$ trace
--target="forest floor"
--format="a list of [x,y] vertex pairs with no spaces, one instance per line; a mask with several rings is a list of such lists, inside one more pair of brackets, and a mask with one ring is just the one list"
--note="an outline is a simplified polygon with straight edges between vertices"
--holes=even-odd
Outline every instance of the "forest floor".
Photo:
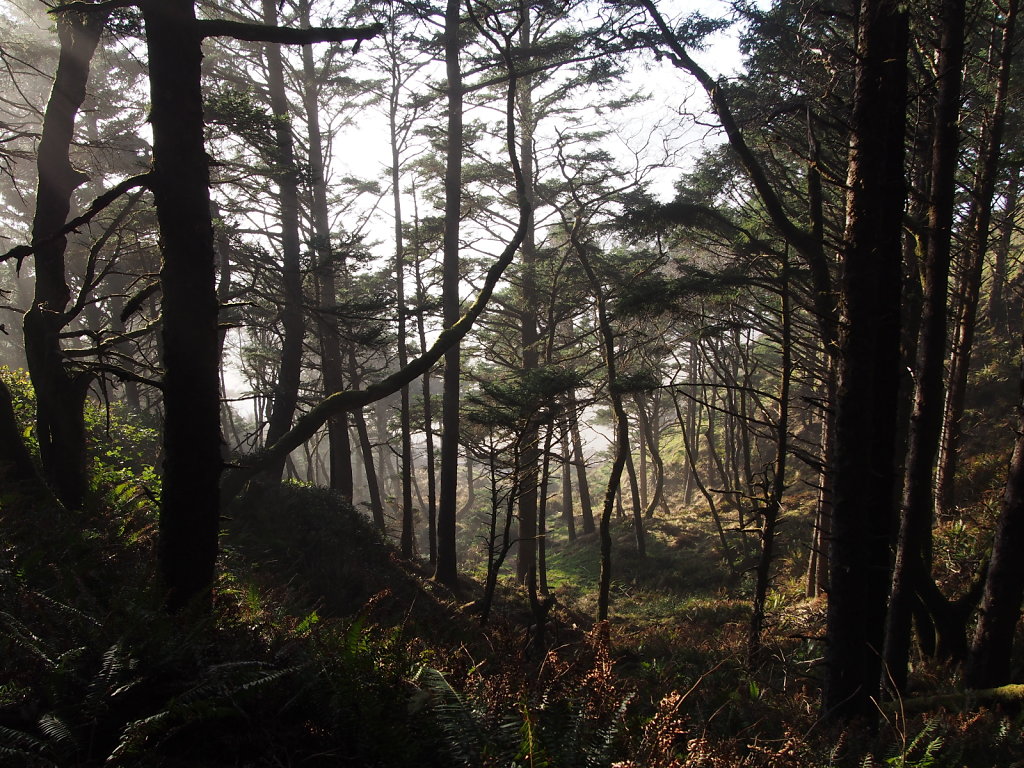
[[[904,718],[889,704],[878,735],[833,730],[817,720],[825,602],[801,596],[807,521],[797,508],[783,525],[764,651],[753,664],[747,657],[750,563],[756,537],[734,531],[736,566],[726,566],[707,515],[697,508],[649,521],[646,558],[638,558],[631,525],[613,520],[613,582],[610,622],[595,623],[599,544],[593,534],[569,543],[558,523],[548,534],[548,585],[556,603],[549,616],[544,654],[531,643],[531,612],[524,590],[502,577],[490,623],[482,628],[474,608],[482,592],[479,563],[469,561],[457,595],[432,581],[425,563],[404,563],[365,519],[322,490],[293,485],[229,511],[212,615],[167,617],[153,592],[155,523],[152,499],[122,473],[112,473],[99,484],[94,510],[83,519],[42,521],[7,498],[0,507],[8,565],[0,570],[0,765],[316,766],[515,766],[651,768],[758,766],[1024,766],[1024,719],[1018,709],[939,711]],[[948,671],[919,665],[914,678],[920,694],[951,690]]]

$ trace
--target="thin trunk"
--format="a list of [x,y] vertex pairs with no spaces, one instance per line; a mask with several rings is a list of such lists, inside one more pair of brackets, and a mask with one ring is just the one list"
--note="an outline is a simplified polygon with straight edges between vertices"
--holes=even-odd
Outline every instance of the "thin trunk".
[[[338,303],[336,279],[337,262],[332,247],[323,150],[323,141],[319,120],[319,104],[317,74],[311,46],[307,45],[302,48],[303,72],[303,101],[307,126],[312,197],[313,250],[317,275],[319,279],[319,309],[317,317],[324,395],[329,396],[342,390],[344,386],[340,335],[335,311]],[[338,491],[343,497],[351,499],[352,489],[351,448],[347,424],[347,413],[331,416],[328,422],[328,459],[330,487]],[[305,27],[310,27],[310,3],[305,0],[300,3],[300,23]]]
[[1024,557],[1020,556],[1024,548],[1024,367],[1022,367],[1020,396],[1018,403],[1018,434],[1010,465],[992,551],[980,614],[965,670],[965,683],[972,688],[990,688],[1011,682],[1011,652],[1021,613],[1021,604],[1024,593]]
[[[446,329],[452,327],[460,318],[460,234],[463,141],[462,76],[459,58],[461,49],[460,32],[460,0],[447,0],[444,33],[448,99],[447,106],[447,152],[444,185],[445,193],[442,283],[443,324]],[[437,560],[434,578],[451,588],[458,585],[456,542],[456,514],[459,441],[460,373],[460,344],[454,344],[444,356],[441,447],[439,488],[440,494],[437,521]]]
[[[428,556],[431,565],[436,565],[437,553],[437,496],[435,462],[435,451],[432,396],[429,372],[421,377],[424,441],[427,487]],[[417,290],[417,303],[421,308],[426,300],[421,267],[421,260],[417,257],[414,264]],[[417,328],[421,349],[427,349],[427,341],[424,314],[421,310],[417,315]]]
[[[578,217],[573,223],[570,233],[570,242],[587,276],[596,302],[599,330],[607,377],[609,395],[612,401],[615,435],[615,452],[610,471],[599,527],[600,549],[600,571],[598,597],[598,621],[608,620],[610,602],[611,568],[611,541],[610,524],[623,470],[629,451],[628,422],[622,402],[622,396],[618,389],[618,381],[614,331],[608,314],[604,290],[590,261],[586,246],[579,239],[579,229],[581,222]],[[577,216],[582,215],[582,211],[577,211]]]
[[782,332],[781,346],[782,366],[779,393],[779,414],[775,425],[776,453],[771,486],[766,495],[760,530],[761,549],[755,572],[755,581],[753,606],[748,643],[748,656],[752,664],[757,662],[761,655],[767,595],[771,580],[771,569],[774,556],[776,531],[782,514],[782,502],[785,489],[785,478],[789,428],[789,402],[792,371],[792,327],[790,307],[788,252],[783,257],[780,288]]
[[583,534],[595,533],[595,522],[589,484],[586,469],[586,461],[579,427],[578,410],[574,389],[568,393],[568,418],[573,450],[573,460],[576,466],[578,495],[579,494]]
[[642,502],[639,491],[637,473],[633,460],[631,448],[626,455],[626,467],[630,491],[634,532],[634,538],[636,545],[638,557],[642,558],[646,557],[646,542]]
[[655,430],[655,425],[659,419],[657,406],[652,409],[654,418],[648,415],[646,407],[646,396],[638,393],[635,397],[637,403],[642,442],[648,447],[654,468],[655,486],[644,514],[645,519],[652,519],[655,511],[659,504],[664,505],[664,465],[659,446],[659,430]]
[[924,579],[931,579],[930,552],[933,507],[932,480],[942,427],[947,295],[959,136],[958,124],[964,48],[965,0],[945,0],[942,9],[942,36],[938,58],[939,92],[936,101],[931,163],[931,175],[923,311],[920,329],[915,380],[916,386],[910,429],[899,539],[887,620],[885,648],[886,678],[894,690],[901,694],[905,692],[909,659],[912,611]]
[[1006,295],[1008,288],[1007,272],[1016,216],[1020,199],[1021,165],[1016,165],[1010,169],[1010,173],[1006,188],[1002,220],[1000,224],[998,241],[993,250],[993,260],[987,310],[987,316],[990,324],[996,333],[1006,339],[1009,335],[1009,321]]
[[[397,41],[391,36],[388,41],[388,49],[390,53],[389,130],[391,153],[391,170],[392,200],[394,217],[396,300],[398,308],[398,365],[403,368],[408,365],[408,316],[405,294],[405,257],[401,192],[401,167],[399,112],[401,104],[401,92],[402,74]],[[412,486],[414,469],[412,441],[410,386],[406,385],[400,391],[399,419],[401,468],[400,474],[401,500],[401,526],[400,543],[402,557],[408,560],[413,557],[415,536]]]
[[561,432],[560,442],[561,446],[562,481],[562,516],[566,526],[568,541],[574,542],[577,536],[574,516],[571,478],[572,472],[572,457],[569,445],[569,430],[567,418],[563,416],[560,422]]
[[[373,447],[369,435],[364,413],[362,409],[358,409],[353,412],[353,420],[355,424],[362,455],[372,519],[376,528],[382,532],[386,532],[386,525],[378,475],[375,467]],[[403,550],[403,557],[411,558],[412,552],[407,557]]]
[[[266,438],[266,445],[272,445],[290,429],[297,404],[301,374],[303,339],[305,327],[302,309],[303,295],[300,257],[298,175],[290,117],[290,106],[284,83],[284,68],[279,45],[269,44],[265,50],[268,88],[275,129],[275,161],[272,166],[279,193],[281,236],[282,288],[280,319],[283,331],[280,360]],[[269,26],[277,25],[277,0],[262,0],[263,23]],[[284,465],[282,461],[267,468],[266,479],[273,483],[279,482]]]
[[1007,100],[1015,43],[1015,25],[1018,9],[1018,0],[1008,0],[1000,52],[995,95],[987,129],[984,134],[985,145],[974,187],[964,268],[959,289],[960,309],[956,322],[957,332],[952,344],[948,390],[946,396],[940,457],[936,481],[936,514],[947,514],[953,507],[955,495],[955,479],[963,413],[975,331],[983,264],[988,245],[993,202],[1003,148],[1002,142],[1005,129]]
[[[720,544],[722,557],[728,565],[731,571],[735,571],[735,550],[730,546],[726,537],[723,523],[713,496],[700,478],[697,468],[692,446],[693,441],[689,437],[686,422],[690,417],[683,414],[674,391],[673,400],[688,462],[692,469],[692,475],[693,481],[708,505]],[[694,398],[688,398],[692,403]]]
[[548,494],[548,489],[550,481],[550,463],[554,431],[554,422],[549,422],[546,430],[540,479],[537,520],[538,524],[537,573],[540,593],[546,595],[548,592],[546,562],[547,545],[546,532],[546,525]]
[[[535,414],[531,413],[526,422],[517,471],[520,477],[519,516],[519,536],[516,567],[519,583],[526,584],[531,571],[536,568],[538,528],[538,466],[541,460],[540,439],[540,427]],[[539,299],[536,274],[537,253],[535,219],[531,213],[521,251],[520,286],[522,303],[518,316],[522,354],[520,371],[525,381],[539,368],[541,339],[538,328],[538,309]],[[521,126],[520,141],[520,155],[527,198],[532,204],[534,196],[534,138],[535,121],[532,98],[532,77],[526,76],[521,80],[518,100]],[[522,3],[520,7],[520,24],[519,45],[528,50],[531,44],[531,18],[528,4]]]

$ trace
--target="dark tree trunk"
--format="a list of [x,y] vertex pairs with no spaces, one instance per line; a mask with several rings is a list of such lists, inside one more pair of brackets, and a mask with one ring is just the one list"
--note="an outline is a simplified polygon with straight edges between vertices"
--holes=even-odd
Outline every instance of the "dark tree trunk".
[[936,510],[939,515],[952,510],[955,494],[955,479],[963,413],[975,331],[984,260],[988,245],[993,203],[998,176],[1006,119],[1007,97],[1015,44],[1015,25],[1018,9],[1018,0],[1008,0],[996,77],[996,89],[991,113],[984,133],[984,147],[974,187],[966,253],[959,289],[959,311],[956,324],[957,331],[952,343],[948,391],[946,398],[940,458],[936,481]]
[[194,598],[208,598],[214,575],[219,527],[218,484],[222,467],[219,410],[218,304],[215,289],[215,259],[210,210],[208,159],[205,149],[200,63],[202,58],[201,41],[192,0],[148,0],[142,4],[149,53],[154,163],[152,187],[157,208],[162,250],[164,397],[165,412],[163,481],[159,533],[158,560],[168,608],[178,610]]
[[60,333],[72,318],[66,311],[71,297],[65,273],[66,236],[54,237],[66,224],[74,192],[87,178],[71,166],[70,153],[77,114],[86,96],[90,64],[107,17],[107,12],[91,14],[63,13],[56,18],[61,51],[44,117],[37,155],[38,184],[32,229],[35,269],[35,297],[24,319],[25,352],[36,397],[36,429],[44,475],[65,507],[81,508],[87,485],[84,403],[89,381],[87,374],[69,367],[61,348]]
[[[386,524],[378,474],[374,462],[374,453],[363,410],[358,408],[353,414],[354,420],[362,454],[369,499],[371,514],[375,527],[382,533],[386,531]],[[403,557],[412,558],[412,552],[406,555],[403,549]],[[357,385],[357,380],[353,379],[354,385]]]
[[573,449],[573,459],[576,467],[578,495],[580,500],[582,527],[582,533],[587,534],[592,533],[596,530],[589,484],[586,469],[586,460],[579,428],[578,409],[574,391],[571,390],[568,395],[568,418]]
[[[519,536],[516,567],[517,577],[520,583],[527,584],[531,571],[536,568],[539,506],[538,483],[538,466],[541,461],[540,427],[536,412],[530,412],[521,441],[522,448],[517,469],[520,480],[519,511]],[[522,354],[521,371],[524,382],[539,368],[541,339],[538,328],[539,296],[536,273],[537,253],[535,219],[531,213],[520,255],[520,287],[522,303],[518,314]],[[532,206],[534,200],[534,131],[536,127],[532,96],[533,80],[528,74],[520,80],[518,99],[520,122],[520,155],[526,194]],[[520,4],[519,45],[528,50],[531,44],[531,17],[529,4]]]
[[540,593],[547,596],[548,592],[546,563],[547,545],[546,537],[548,490],[550,482],[550,475],[552,447],[555,427],[553,420],[546,425],[545,439],[540,477],[538,500],[538,528],[537,561],[536,568]]
[[849,161],[845,244],[842,263],[842,322],[836,421],[836,460],[826,658],[823,705],[827,717],[843,720],[862,718],[869,723],[876,722],[886,605],[891,579],[889,546],[894,524],[894,449],[900,365],[901,228],[906,195],[903,169],[907,81],[908,15],[904,5],[896,0],[862,0],[859,9],[859,33]]
[[748,643],[748,656],[753,665],[761,657],[767,595],[771,580],[771,570],[774,557],[776,533],[782,512],[782,501],[786,486],[785,479],[787,454],[789,449],[789,402],[792,371],[792,327],[790,307],[788,254],[784,254],[781,269],[781,319],[782,331],[781,348],[782,366],[779,393],[779,412],[775,426],[776,454],[770,488],[766,488],[765,501],[760,530],[760,552],[755,574],[755,583],[753,605]]
[[[312,197],[311,217],[313,232],[313,250],[319,286],[319,309],[317,325],[320,345],[323,386],[325,397],[343,390],[344,383],[338,319],[335,313],[337,305],[336,260],[332,250],[323,153],[323,143],[320,125],[317,74],[311,46],[307,45],[302,49],[303,67],[303,100],[307,126]],[[346,413],[331,416],[327,423],[328,441],[329,482],[331,487],[351,500],[352,488],[351,449]],[[309,2],[305,0],[300,4],[300,20],[308,28],[310,21]]]
[[905,693],[910,649],[912,610],[923,581],[931,578],[930,560],[933,502],[932,480],[942,427],[947,296],[959,137],[958,125],[964,48],[965,0],[945,0],[941,9],[942,31],[938,60],[938,87],[932,144],[927,249],[924,267],[924,297],[917,356],[913,412],[911,418],[899,539],[886,627],[885,654],[887,680],[897,693]]
[[[274,118],[276,155],[273,170],[279,193],[281,235],[282,289],[280,317],[283,333],[280,360],[265,443],[270,446],[289,430],[297,405],[301,373],[304,330],[302,278],[300,256],[298,169],[296,163],[290,116],[291,111],[284,81],[284,68],[279,45],[269,44],[265,48],[270,104]],[[277,0],[262,0],[262,21],[269,26],[277,25]],[[269,483],[279,483],[284,466],[282,461],[268,467],[265,477]]]
[[1006,189],[1002,220],[1000,224],[998,241],[993,249],[993,260],[987,310],[987,316],[992,329],[1003,338],[1009,337],[1009,323],[1007,294],[1008,288],[1008,264],[1020,199],[1021,165],[1017,163],[1011,170]]
[[965,670],[965,683],[972,688],[988,688],[1010,683],[1012,645],[1021,613],[1021,604],[1024,593],[1024,557],[1020,556],[1024,548],[1024,368],[1022,368],[1021,393],[1018,405],[1019,422],[1018,435],[1010,464],[1001,511],[996,531],[979,618]]
[[612,515],[620,488],[621,475],[629,453],[628,423],[619,388],[615,344],[615,335],[608,312],[604,289],[590,260],[588,253],[589,246],[580,240],[579,231],[583,210],[576,210],[577,219],[571,225],[570,242],[587,277],[596,303],[601,346],[607,377],[609,396],[612,402],[615,436],[615,451],[604,499],[599,527],[600,551],[600,570],[598,594],[598,621],[606,621],[609,615],[612,566],[611,555],[612,545],[610,527]]
[[[677,395],[673,393],[673,401],[682,435],[683,446],[691,471],[692,481],[706,501],[720,542],[722,559],[728,564],[730,571],[735,571],[735,550],[728,544],[723,523],[712,494],[702,481],[697,470],[697,465],[692,446],[696,442],[689,437],[689,429],[686,422],[690,420],[689,413],[685,417],[679,405]],[[690,397],[689,402],[694,402],[694,398]]]
[[560,442],[561,446],[562,480],[561,484],[562,496],[562,516],[566,526],[568,541],[573,542],[577,538],[573,505],[572,486],[572,456],[569,445],[569,430],[567,416],[560,421],[561,435]]
[[[634,531],[634,538],[638,557],[642,558],[646,557],[646,542],[642,501],[640,495],[637,474],[630,447],[627,451],[625,464],[628,478],[632,510],[632,516]],[[628,444],[628,430],[627,432],[627,446]]]
[[[448,100],[447,151],[444,186],[445,190],[442,297],[443,323],[446,328],[453,326],[460,318],[459,283],[460,277],[459,236],[460,232],[463,140],[462,81],[460,62],[460,0],[447,0],[444,31]],[[437,562],[434,576],[440,582],[451,587],[458,585],[456,542],[456,516],[459,440],[460,374],[460,345],[456,344],[444,355],[444,366],[438,514],[437,523]]]
[[648,448],[654,469],[654,477],[655,483],[653,491],[648,501],[644,514],[645,519],[652,519],[655,511],[659,504],[664,505],[664,465],[659,446],[659,438],[660,428],[657,424],[659,418],[657,405],[652,410],[654,418],[647,412],[647,399],[645,395],[638,393],[635,397],[638,409],[638,415],[642,441]]

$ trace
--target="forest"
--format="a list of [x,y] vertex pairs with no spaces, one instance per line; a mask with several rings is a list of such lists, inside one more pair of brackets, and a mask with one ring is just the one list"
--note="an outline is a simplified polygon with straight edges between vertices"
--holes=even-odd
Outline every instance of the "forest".
[[1024,235],[1021,32],[1017,0],[109,0],[0,0],[0,764],[15,766],[410,766],[635,768],[1024,766]]

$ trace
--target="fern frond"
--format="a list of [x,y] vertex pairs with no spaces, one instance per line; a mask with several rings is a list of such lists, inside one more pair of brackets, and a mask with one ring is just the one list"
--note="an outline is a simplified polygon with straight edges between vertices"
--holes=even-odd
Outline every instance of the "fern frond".
[[416,679],[428,694],[432,703],[432,708],[451,755],[458,763],[466,768],[475,768],[481,764],[481,759],[485,752],[485,744],[481,737],[482,730],[480,719],[476,713],[438,670],[428,667],[422,669]]

